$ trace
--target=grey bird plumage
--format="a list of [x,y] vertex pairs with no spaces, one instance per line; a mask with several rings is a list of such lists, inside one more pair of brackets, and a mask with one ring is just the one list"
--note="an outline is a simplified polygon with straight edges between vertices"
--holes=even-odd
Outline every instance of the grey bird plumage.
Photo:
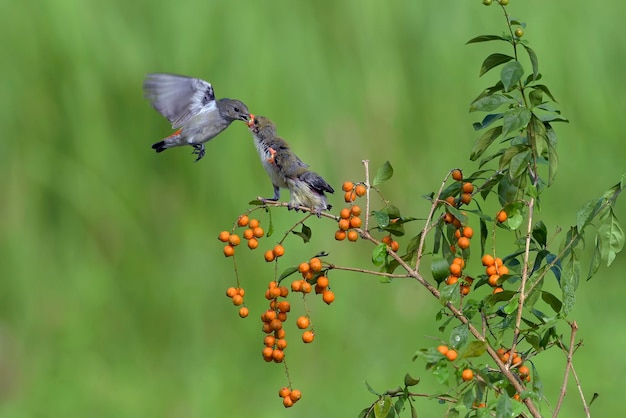
[[227,128],[235,120],[249,121],[249,112],[247,107],[242,101],[225,98],[216,100],[213,88],[210,83],[201,79],[165,73],[147,74],[143,85],[145,96],[156,110],[170,121],[173,129],[178,129],[173,134],[151,146],[158,153],[172,147],[189,145],[194,148],[193,154],[197,155],[196,161],[200,160],[205,154],[205,148],[204,143],[210,140]]
[[286,141],[277,135],[275,126],[269,119],[262,116],[252,116],[248,124],[253,135],[254,141],[262,163],[272,182],[274,190],[274,196],[270,200],[280,200],[280,188],[287,188],[290,192],[290,198],[289,208],[297,210],[301,207],[306,207],[319,216],[323,210],[330,209],[325,192],[334,193],[334,189],[318,174],[312,171],[308,167],[291,149]]

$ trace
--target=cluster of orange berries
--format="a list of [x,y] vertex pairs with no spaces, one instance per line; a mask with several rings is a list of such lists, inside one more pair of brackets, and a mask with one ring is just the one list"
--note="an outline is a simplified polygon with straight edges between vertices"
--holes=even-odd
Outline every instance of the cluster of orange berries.
[[358,240],[358,234],[355,229],[360,228],[362,224],[360,207],[352,204],[356,199],[356,197],[361,197],[366,194],[367,189],[364,184],[359,184],[355,185],[353,182],[347,181],[342,184],[342,189],[345,193],[344,198],[345,202],[351,204],[351,206],[343,208],[340,212],[340,218],[338,222],[338,229],[335,233],[335,239],[341,241],[347,239],[353,242]]
[[523,364],[523,360],[521,356],[517,352],[501,348],[496,351],[498,356],[503,363],[507,363],[510,361],[512,366],[514,366],[518,373],[521,381],[526,382],[531,382],[530,369]]
[[[450,275],[446,278],[445,283],[448,285],[453,285],[457,283],[462,276],[462,272],[465,265],[465,260],[460,257],[455,257],[449,267]],[[473,278],[469,276],[465,276],[462,280],[460,287],[460,291],[463,296],[465,296],[469,294],[471,290],[471,286],[473,282]]]
[[263,359],[268,362],[274,361],[276,363],[281,363],[284,359],[284,351],[287,346],[286,335],[283,325],[287,318],[287,313],[291,310],[290,303],[286,300],[278,300],[278,298],[284,298],[288,295],[289,291],[287,287],[281,286],[275,281],[271,281],[265,294],[265,298],[270,301],[269,308],[260,316],[263,323],[262,330],[267,335],[264,339],[264,348],[262,352]]
[[509,268],[503,264],[503,260],[500,258],[495,258],[489,254],[485,254],[481,259],[482,264],[486,267],[486,273],[488,277],[488,281],[489,285],[493,288],[493,294],[495,294],[503,291],[502,284],[500,278],[505,275],[509,274]]
[[387,235],[382,238],[382,242],[386,244],[392,251],[397,252],[399,249],[399,243],[393,239],[391,235]]
[[[312,285],[310,282],[315,281],[315,294],[321,294],[323,301],[327,304],[331,304],[335,299],[334,293],[329,288],[329,278],[322,273],[322,263],[320,259],[316,257],[312,257],[308,262],[303,262],[298,267],[298,271],[302,274],[302,279],[298,279],[292,282],[291,287],[292,291],[297,292],[301,292],[305,294],[309,293],[313,290]],[[306,326],[300,329],[308,328]]]
[[285,251],[284,247],[280,244],[276,244],[273,249],[269,250],[268,250],[264,253],[264,257],[265,261],[270,262],[274,261],[275,259],[284,255]]
[[456,207],[462,204],[468,205],[472,199],[472,194],[474,191],[474,185],[470,182],[465,182],[461,183],[464,177],[460,169],[456,169],[452,171],[451,175],[453,179],[461,184],[460,193],[458,200],[453,196],[448,197],[445,201],[449,204]]
[[297,389],[291,389],[287,387],[284,387],[279,390],[279,395],[283,400],[283,405],[288,408],[294,405],[297,401],[301,399],[301,391]]
[[[251,219],[246,215],[241,215],[236,223],[240,227],[247,227],[243,233],[243,237],[247,240],[248,244],[247,244],[250,249],[256,249],[259,244],[258,239],[264,236],[264,231],[260,226],[260,221],[256,219]],[[218,239],[223,242],[227,243],[223,250],[225,257],[230,257],[234,255],[236,246],[238,246],[241,242],[239,235],[227,231],[223,231],[218,235]]]
[[[231,298],[233,305],[238,306],[242,305],[244,302],[244,295],[245,293],[243,288],[237,287],[238,288],[233,287],[229,287],[226,292],[227,297]],[[239,317],[244,318],[248,316],[249,312],[248,307],[242,306],[239,311]]]
[[437,347],[437,351],[438,351],[450,361],[453,361],[457,359],[458,355],[457,351],[453,349],[451,349],[446,345],[440,345]]

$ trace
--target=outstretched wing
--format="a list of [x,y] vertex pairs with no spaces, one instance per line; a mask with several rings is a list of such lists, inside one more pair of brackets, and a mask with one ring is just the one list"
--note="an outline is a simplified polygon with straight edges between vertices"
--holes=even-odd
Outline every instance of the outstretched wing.
[[334,190],[321,176],[314,172],[310,171],[307,171],[301,175],[300,179],[308,184],[312,188],[317,191],[321,193],[325,192],[334,193]]
[[174,129],[180,128],[191,118],[202,112],[216,107],[214,91],[210,83],[200,79],[171,74],[161,73],[155,73],[146,75],[143,85],[145,97],[150,101],[155,109],[170,121]]

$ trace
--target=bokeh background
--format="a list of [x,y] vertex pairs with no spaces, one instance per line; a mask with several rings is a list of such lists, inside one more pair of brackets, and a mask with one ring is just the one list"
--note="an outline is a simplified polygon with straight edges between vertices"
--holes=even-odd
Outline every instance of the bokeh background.
[[[258,253],[239,248],[238,265],[252,316],[242,321],[223,291],[235,282],[231,260],[223,257],[217,233],[230,227],[255,196],[272,194],[245,125],[238,123],[209,144],[206,158],[195,165],[189,149],[177,148],[156,156],[149,145],[172,132],[168,124],[141,96],[144,73],[162,71],[198,76],[212,82],[219,97],[239,98],[255,113],[270,116],[301,157],[338,189],[343,180],[363,180],[362,159],[369,159],[374,170],[388,159],[396,169],[394,179],[383,187],[384,195],[409,215],[424,216],[427,205],[421,196],[437,188],[449,168],[477,169],[467,158],[476,135],[470,124],[481,117],[468,114],[468,104],[497,74],[477,78],[481,61],[497,44],[463,45],[474,35],[504,32],[503,16],[496,6],[485,8],[479,1],[431,2],[391,0],[381,3],[357,1],[127,1],[27,0],[0,4],[0,127],[0,417],[351,417],[374,400],[363,381],[382,391],[399,385],[406,371],[424,379],[415,390],[427,393],[444,391],[412,357],[416,349],[437,344],[436,302],[408,279],[381,285],[375,277],[342,272],[330,275],[337,301],[328,308],[317,299],[309,305],[318,331],[314,345],[303,346],[293,325],[287,354],[293,385],[303,391],[303,399],[293,410],[284,410],[276,391],[287,382],[282,367],[262,362],[259,316],[266,303],[261,296],[274,271]],[[573,224],[578,207],[616,183],[626,168],[624,59],[626,42],[622,36],[624,5],[618,1],[570,3],[511,0],[510,13],[529,23],[525,36],[539,56],[541,72],[571,123],[558,125],[560,166],[557,182],[545,196],[540,217],[552,229]],[[626,340],[623,328],[626,256],[620,254],[612,269],[602,268],[594,281],[581,283],[578,304],[570,316],[578,322],[584,344],[574,360],[586,396],[601,394],[591,411],[597,416],[612,416],[622,409],[620,379],[626,371],[622,353]],[[365,243],[335,243],[331,222],[309,220],[314,236],[308,245],[290,238],[281,268],[301,262],[321,250],[329,251],[335,263],[367,267],[370,249]],[[542,409],[548,415],[555,403],[566,360],[555,352],[537,360],[550,404]],[[268,249],[301,215],[273,210],[276,235],[262,241],[261,249]],[[581,402],[572,383],[561,416],[582,416]],[[421,416],[440,416],[445,409],[430,400],[416,403]],[[626,220],[626,204],[618,203],[617,216]],[[294,316],[303,309],[294,299]],[[340,195],[330,200],[340,208]]]

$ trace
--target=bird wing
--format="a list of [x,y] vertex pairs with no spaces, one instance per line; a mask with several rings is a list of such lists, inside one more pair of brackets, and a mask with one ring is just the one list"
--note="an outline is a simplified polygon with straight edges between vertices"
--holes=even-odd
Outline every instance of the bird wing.
[[301,180],[305,182],[311,187],[319,192],[323,193],[325,191],[330,193],[334,193],[334,190],[321,176],[314,172],[310,171],[305,171],[300,177]]
[[171,122],[173,129],[180,128],[190,119],[200,113],[216,107],[214,91],[210,83],[201,79],[171,74],[161,73],[155,73],[146,75],[143,85],[145,96],[152,104],[155,109]]

